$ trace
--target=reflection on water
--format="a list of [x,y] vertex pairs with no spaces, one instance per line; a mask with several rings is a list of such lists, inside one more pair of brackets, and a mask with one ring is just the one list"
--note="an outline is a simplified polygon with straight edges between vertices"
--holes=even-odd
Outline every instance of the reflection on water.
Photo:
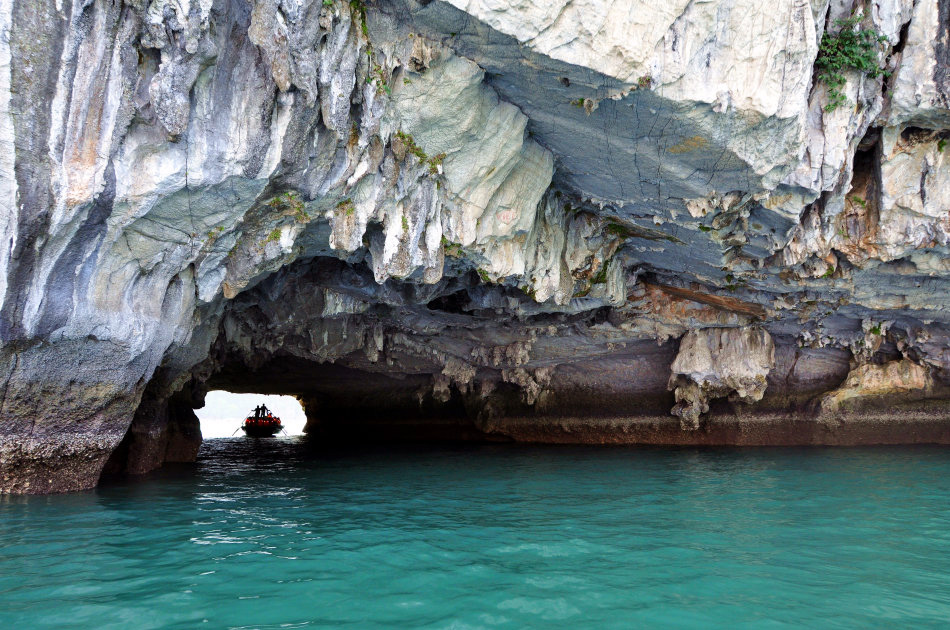
[[241,440],[206,441],[198,465],[164,470],[137,483],[116,483],[88,493],[48,497],[10,498],[0,501],[0,628],[167,628],[172,627],[293,628],[297,627],[432,628],[827,627],[944,627],[950,607],[950,450],[936,448],[878,449],[664,449],[480,446],[314,451],[298,440]]

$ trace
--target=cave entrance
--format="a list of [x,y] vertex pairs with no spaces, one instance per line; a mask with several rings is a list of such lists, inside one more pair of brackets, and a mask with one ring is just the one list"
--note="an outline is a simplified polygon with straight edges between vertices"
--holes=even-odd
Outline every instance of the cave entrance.
[[[194,463],[203,441],[231,437],[245,437],[239,428],[249,412],[263,403],[282,420],[287,436],[302,436],[306,422],[304,411],[298,399],[290,395],[249,393],[253,388],[242,389],[242,394],[223,390],[212,390],[205,395],[203,408],[194,409],[194,404],[202,399],[186,388],[169,398],[162,398],[146,393],[125,436],[109,457],[102,470],[102,477],[114,477],[143,474],[169,463]],[[280,432],[277,437],[283,437],[286,433]]]
[[[465,396],[456,388],[447,387],[436,396],[432,373],[434,366],[413,364],[409,361],[382,368],[368,361],[360,350],[343,358],[349,365],[338,362],[322,362],[284,354],[251,365],[243,356],[223,354],[217,369],[203,384],[211,390],[293,395],[301,402],[306,418],[305,432],[314,444],[340,442],[383,442],[464,441],[484,439],[484,434],[472,424],[477,411],[466,408]],[[263,395],[248,398],[238,413],[246,413],[265,399]],[[197,411],[200,418],[213,406],[209,393],[203,409]],[[503,386],[498,391],[508,393]]]
[[284,395],[245,393],[234,393],[223,390],[212,390],[206,395],[204,407],[194,411],[199,420],[203,440],[243,436],[239,428],[244,418],[257,406],[263,404],[281,419],[284,430],[279,436],[296,436],[303,435],[306,422],[305,414],[300,402],[293,396]]

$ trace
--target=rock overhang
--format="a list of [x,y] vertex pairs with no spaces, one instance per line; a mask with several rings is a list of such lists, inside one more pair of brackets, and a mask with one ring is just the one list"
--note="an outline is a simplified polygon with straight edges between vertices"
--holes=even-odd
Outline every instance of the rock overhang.
[[[598,29],[574,34],[575,47],[560,48],[517,33],[528,24],[518,5],[486,5],[479,3],[405,3],[393,15],[410,14],[415,26],[486,69],[489,83],[504,99],[519,106],[531,120],[530,132],[558,155],[562,173],[581,196],[618,203],[656,204],[655,211],[668,211],[667,201],[704,197],[710,191],[771,189],[799,163],[813,60],[817,52],[814,16],[801,13],[802,3],[794,2],[764,11],[762,7],[731,7],[743,3],[720,3],[713,8],[730,5],[728,15],[754,21],[757,16],[796,31],[785,35],[795,48],[796,62],[767,60],[751,55],[740,59],[731,55],[736,43],[726,37],[703,55],[692,53],[671,54],[678,26],[656,22],[650,39],[638,40],[605,17],[615,11],[631,21],[644,9],[635,2],[605,3],[598,7],[567,3],[554,29],[563,32],[579,25],[566,15],[588,12],[602,21]],[[709,58],[711,64],[730,65],[745,79],[728,81],[723,93],[710,93],[710,86],[722,87],[722,82],[709,80],[708,67],[702,72],[685,72],[679,55],[693,63]],[[643,60],[630,67],[618,66],[594,50],[622,46],[629,42],[642,49]],[[757,35],[727,23],[721,32],[757,40]],[[686,19],[692,8],[682,3],[686,13],[677,13],[674,5],[655,8]],[[703,15],[701,22],[718,23],[715,15]],[[765,89],[762,84],[780,81],[781,88]],[[574,58],[563,51],[575,52],[578,47],[587,53]],[[761,39],[768,40],[777,34],[767,29]],[[760,94],[771,101],[759,102]]]

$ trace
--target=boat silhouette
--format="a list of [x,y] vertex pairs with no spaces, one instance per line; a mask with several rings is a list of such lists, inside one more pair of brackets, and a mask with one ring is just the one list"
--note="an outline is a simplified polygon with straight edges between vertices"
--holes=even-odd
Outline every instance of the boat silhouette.
[[253,410],[245,419],[241,427],[240,427],[248,437],[272,437],[282,430],[283,428],[280,418],[274,415],[267,409],[266,405],[260,405]]

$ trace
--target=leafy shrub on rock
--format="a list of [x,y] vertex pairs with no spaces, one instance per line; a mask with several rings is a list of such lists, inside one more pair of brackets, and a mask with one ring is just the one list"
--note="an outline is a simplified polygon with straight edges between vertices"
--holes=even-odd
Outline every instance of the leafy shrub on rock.
[[840,30],[835,34],[827,34],[823,37],[815,64],[817,68],[817,79],[824,82],[828,87],[828,103],[825,107],[825,111],[833,111],[846,102],[846,98],[841,89],[846,83],[844,72],[848,70],[858,70],[870,77],[876,77],[888,74],[879,66],[878,53],[881,45],[888,40],[874,30],[859,28],[860,23],[867,14],[859,14],[844,20],[835,20],[835,24]]

